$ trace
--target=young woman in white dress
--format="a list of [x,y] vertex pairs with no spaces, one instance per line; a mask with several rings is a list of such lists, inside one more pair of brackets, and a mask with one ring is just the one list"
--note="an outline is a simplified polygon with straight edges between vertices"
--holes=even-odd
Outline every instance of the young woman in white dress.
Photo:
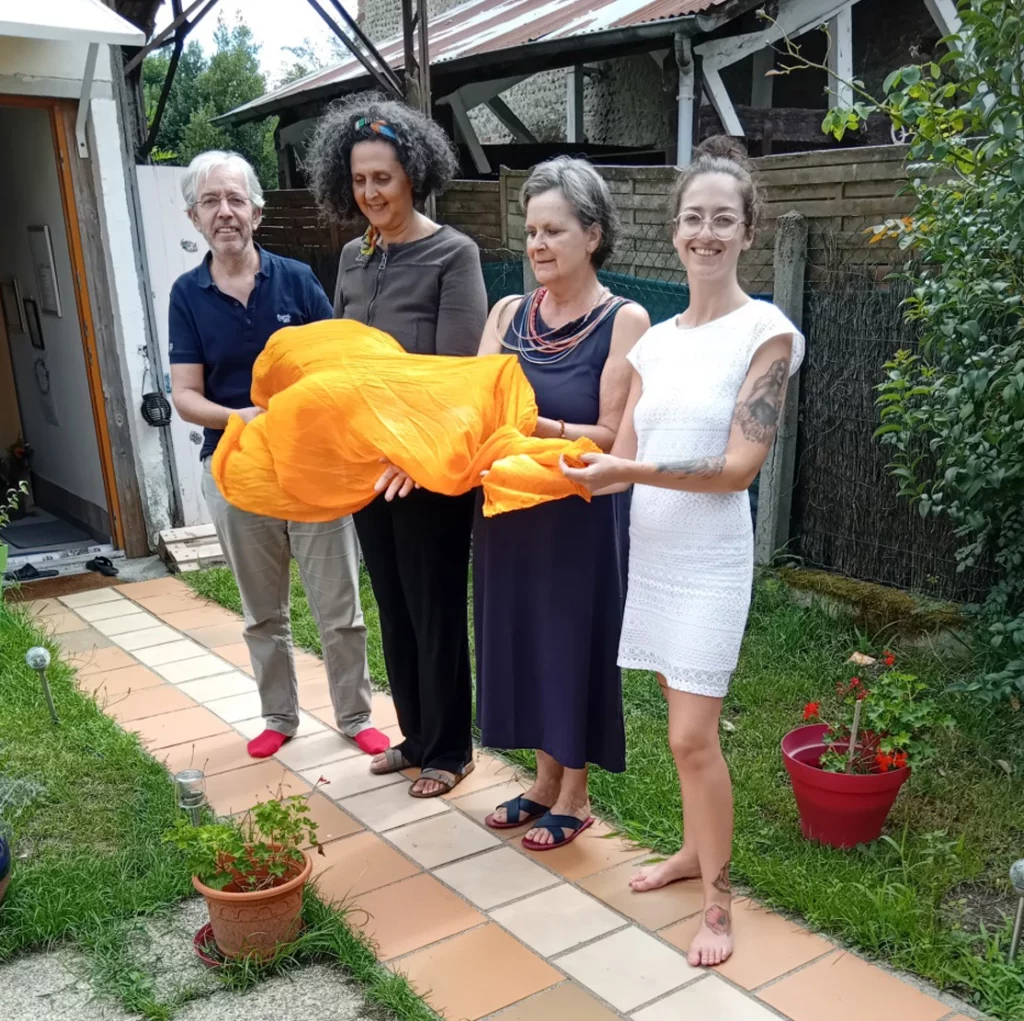
[[703,919],[688,951],[691,965],[720,965],[732,952],[730,866],[733,824],[731,782],[719,741],[719,712],[738,658],[749,609],[753,571],[753,534],[748,489],[762,467],[776,433],[789,377],[797,371],[803,354],[803,335],[773,304],[751,299],[738,284],[737,263],[754,239],[759,210],[758,188],[742,149],[729,138],[705,141],[673,190],[674,245],[687,272],[691,303],[683,314],[652,327],[627,356],[634,369],[629,399],[612,453],[585,455],[586,468],[562,470],[595,493],[607,494],[635,486],[632,500],[628,592],[619,656],[620,666],[656,672],[669,708],[669,740],[680,778],[686,834],[681,850],[666,861],[640,870],[631,880],[633,890],[645,893],[681,879],[702,878],[704,898]]

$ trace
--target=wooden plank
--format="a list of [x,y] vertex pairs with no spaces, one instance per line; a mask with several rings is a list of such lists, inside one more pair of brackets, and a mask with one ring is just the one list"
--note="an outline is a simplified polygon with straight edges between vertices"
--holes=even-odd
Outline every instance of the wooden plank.
[[901,180],[907,177],[905,165],[901,160],[890,162],[871,162],[863,164],[844,164],[828,166],[816,166],[808,164],[802,167],[767,169],[758,168],[758,182],[768,190],[779,184],[842,183],[847,181],[880,180]]
[[798,169],[813,166],[831,166],[861,163],[881,163],[905,160],[909,150],[907,146],[893,145],[881,145],[849,149],[819,150],[811,152],[760,157],[752,161],[762,173],[772,170],[791,168]]
[[888,216],[899,215],[914,208],[914,199],[905,196],[893,199],[889,204],[880,199],[862,199],[837,201],[800,201],[784,202],[776,204],[766,203],[765,209],[768,215],[778,216],[789,211],[799,212],[808,217],[831,217],[839,215],[847,217],[863,216],[867,218],[880,216],[883,220]]

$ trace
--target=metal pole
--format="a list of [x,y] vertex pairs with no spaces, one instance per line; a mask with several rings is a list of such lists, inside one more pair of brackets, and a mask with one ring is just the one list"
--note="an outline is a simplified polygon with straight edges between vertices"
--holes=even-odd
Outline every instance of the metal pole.
[[1010,965],[1014,963],[1024,927],[1024,859],[1020,859],[1011,866],[1010,873],[1011,882],[1019,898],[1011,940],[1008,958]]

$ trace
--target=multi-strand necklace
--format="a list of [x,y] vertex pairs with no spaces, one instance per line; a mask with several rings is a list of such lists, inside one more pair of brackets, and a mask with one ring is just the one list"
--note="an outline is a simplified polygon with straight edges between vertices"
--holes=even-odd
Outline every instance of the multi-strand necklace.
[[[613,297],[604,289],[592,308],[584,315],[558,328],[541,330],[539,313],[540,305],[547,293],[547,288],[538,288],[529,297],[522,317],[523,329],[518,325],[514,316],[510,331],[515,340],[514,344],[502,338],[503,347],[515,351],[531,364],[544,365],[557,363],[567,357],[619,308],[624,299]],[[561,336],[561,331],[574,323],[579,323],[579,327]]]

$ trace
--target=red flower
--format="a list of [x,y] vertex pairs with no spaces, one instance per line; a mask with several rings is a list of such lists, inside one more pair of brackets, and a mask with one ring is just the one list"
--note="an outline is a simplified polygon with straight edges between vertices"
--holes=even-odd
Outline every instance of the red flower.
[[861,701],[865,699],[869,694],[868,688],[862,687],[857,690],[855,697],[857,701]]
[[886,772],[893,764],[893,756],[880,751],[875,757],[876,766],[879,772]]
[[891,651],[887,650],[884,653],[883,662],[886,668],[891,668],[896,663],[896,657]]
[[805,721],[818,717],[820,708],[820,702],[810,702],[805,705],[803,713],[803,717]]
[[860,686],[862,682],[859,678],[855,677],[849,681],[851,688],[856,688]]
[[894,754],[893,759],[893,766],[897,769],[905,768],[907,766],[908,756],[905,751],[899,751]]

